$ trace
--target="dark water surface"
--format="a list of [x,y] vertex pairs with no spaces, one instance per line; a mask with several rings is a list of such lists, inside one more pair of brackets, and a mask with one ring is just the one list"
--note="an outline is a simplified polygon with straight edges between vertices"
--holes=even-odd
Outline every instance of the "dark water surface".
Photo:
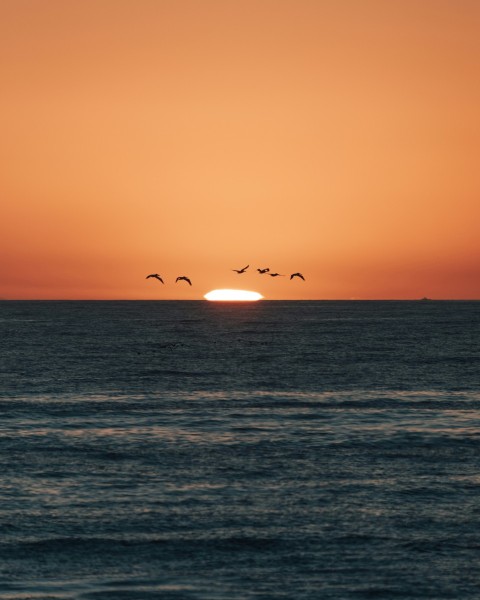
[[480,599],[480,302],[307,302],[211,303],[200,302],[0,302],[0,599],[150,600],[211,599],[239,600],[296,599]]

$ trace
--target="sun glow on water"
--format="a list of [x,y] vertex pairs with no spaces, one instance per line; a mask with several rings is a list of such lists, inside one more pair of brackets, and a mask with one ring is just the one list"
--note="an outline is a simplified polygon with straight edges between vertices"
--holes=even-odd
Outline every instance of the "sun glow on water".
[[227,289],[216,289],[218,290],[213,290],[205,294],[204,298],[210,301],[255,301],[259,300],[263,298],[263,296],[257,292],[243,290]]

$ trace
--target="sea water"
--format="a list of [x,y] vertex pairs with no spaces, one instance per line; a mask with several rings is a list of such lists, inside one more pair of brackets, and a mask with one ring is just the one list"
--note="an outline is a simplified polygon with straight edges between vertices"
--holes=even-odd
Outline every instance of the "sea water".
[[195,302],[4,302],[0,302],[0,599],[151,600],[210,599],[215,600],[423,598],[480,599],[480,375],[479,352],[480,302],[295,302],[221,303]]

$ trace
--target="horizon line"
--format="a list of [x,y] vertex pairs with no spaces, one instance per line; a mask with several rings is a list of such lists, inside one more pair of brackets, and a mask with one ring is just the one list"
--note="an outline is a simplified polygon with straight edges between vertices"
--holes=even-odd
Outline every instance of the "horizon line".
[[[324,298],[308,299],[302,298],[298,299],[280,298],[262,298],[261,301],[274,302],[278,301],[305,302],[406,302],[473,302],[480,301],[480,298],[432,298],[425,297],[421,298]],[[93,302],[195,302],[209,302],[204,298],[197,298],[179,299],[172,298],[168,299],[162,298],[73,298],[0,298],[0,302]]]

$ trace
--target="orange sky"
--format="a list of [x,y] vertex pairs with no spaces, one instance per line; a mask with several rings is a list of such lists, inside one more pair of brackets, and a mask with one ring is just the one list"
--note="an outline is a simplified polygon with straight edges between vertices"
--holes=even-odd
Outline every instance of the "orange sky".
[[[0,0],[0,200],[0,298],[197,299],[212,288],[235,287],[258,291],[269,299],[480,298],[480,2],[476,0],[149,0]],[[303,272],[307,281],[259,276],[253,269],[266,266],[281,273]],[[195,285],[173,284],[177,275],[188,275]],[[166,285],[144,277],[153,271],[163,275]],[[248,265],[251,269],[240,277],[230,270]]]

